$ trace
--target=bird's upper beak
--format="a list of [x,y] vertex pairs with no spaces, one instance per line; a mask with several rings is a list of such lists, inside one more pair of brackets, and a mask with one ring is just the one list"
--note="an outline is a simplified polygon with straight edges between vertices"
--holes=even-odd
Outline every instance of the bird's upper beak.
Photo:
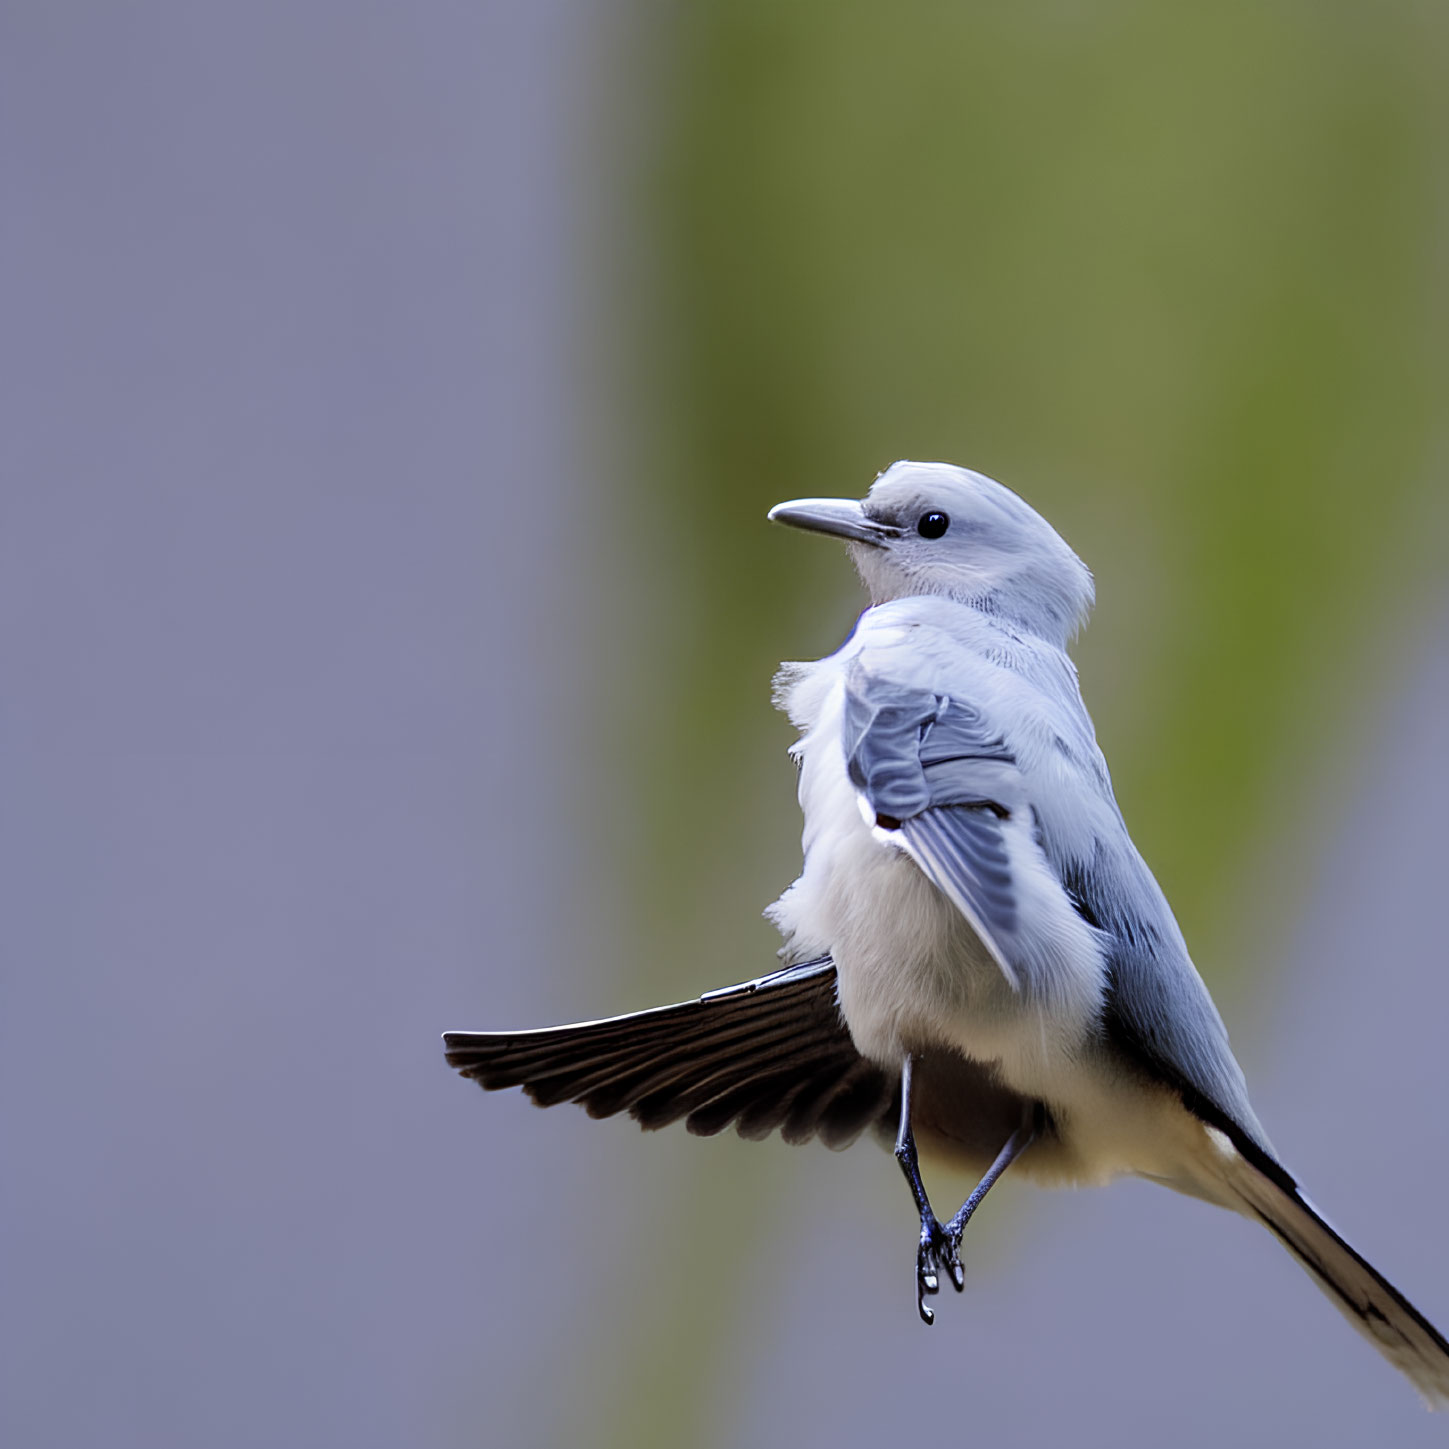
[[879,547],[900,536],[899,528],[869,518],[858,500],[808,498],[788,501],[777,505],[769,511],[768,519],[801,529],[832,535]]

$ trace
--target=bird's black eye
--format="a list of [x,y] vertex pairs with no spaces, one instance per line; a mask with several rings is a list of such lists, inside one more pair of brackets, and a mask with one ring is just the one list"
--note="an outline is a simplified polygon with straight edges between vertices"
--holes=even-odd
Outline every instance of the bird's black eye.
[[920,536],[932,540],[942,537],[949,528],[950,522],[948,515],[939,511],[928,511],[919,518],[917,525],[917,530]]

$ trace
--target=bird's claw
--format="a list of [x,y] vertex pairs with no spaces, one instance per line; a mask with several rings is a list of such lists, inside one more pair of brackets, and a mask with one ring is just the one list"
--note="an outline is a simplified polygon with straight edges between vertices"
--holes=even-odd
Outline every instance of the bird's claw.
[[926,1298],[940,1293],[940,1274],[944,1273],[958,1292],[964,1288],[965,1274],[959,1258],[959,1241],[934,1218],[923,1221],[917,1256],[917,1283],[918,1311],[924,1323],[931,1325],[935,1318],[934,1310],[925,1302]]
[[953,1247],[946,1268],[955,1289],[958,1293],[964,1290],[965,1278],[964,1268],[959,1258],[958,1247]]

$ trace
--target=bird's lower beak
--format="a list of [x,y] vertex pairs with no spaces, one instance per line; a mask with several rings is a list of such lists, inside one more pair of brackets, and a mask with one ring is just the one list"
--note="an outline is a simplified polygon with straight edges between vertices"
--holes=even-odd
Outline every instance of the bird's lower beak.
[[769,511],[768,520],[802,529],[836,536],[879,547],[899,536],[900,530],[869,518],[858,501],[845,499],[799,499],[778,504]]

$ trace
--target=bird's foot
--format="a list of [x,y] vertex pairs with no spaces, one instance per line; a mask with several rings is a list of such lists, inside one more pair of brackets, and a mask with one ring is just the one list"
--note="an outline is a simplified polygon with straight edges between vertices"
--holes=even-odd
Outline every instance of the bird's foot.
[[923,1322],[930,1326],[935,1320],[934,1310],[926,1303],[926,1298],[939,1292],[941,1275],[946,1276],[958,1292],[964,1288],[965,1275],[959,1256],[960,1235],[941,1225],[933,1214],[923,1215],[917,1257],[917,1284],[918,1310]]

